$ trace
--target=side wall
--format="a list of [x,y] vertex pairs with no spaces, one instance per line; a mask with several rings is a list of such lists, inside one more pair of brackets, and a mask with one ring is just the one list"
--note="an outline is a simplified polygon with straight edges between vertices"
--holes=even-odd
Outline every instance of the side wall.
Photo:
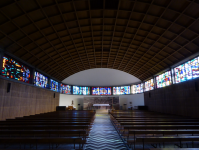
[[[136,94],[134,95],[120,95],[119,98],[120,107],[121,106],[126,103],[128,105],[125,107],[129,108],[127,107],[132,107],[140,105],[144,105],[144,94]],[[60,94],[59,105],[60,106],[66,106],[71,105],[73,99],[74,103],[74,108],[75,106],[78,110],[78,104],[80,104],[80,106],[83,106],[83,103],[84,97],[89,97],[87,96],[81,95],[72,95]],[[89,96],[90,97],[102,97],[100,96]],[[110,96],[107,97],[117,97],[112,95]],[[132,102],[132,104],[129,103]]]
[[[55,111],[57,106],[59,105],[59,93],[58,93],[52,91],[39,88],[33,86],[10,81],[3,79],[0,78],[0,120],[4,120],[10,118],[20,117],[24,116],[37,114],[46,112]],[[7,93],[7,84],[11,83],[10,93]],[[54,93],[55,93],[55,99],[54,97]]]
[[187,116],[199,118],[199,79],[196,79],[192,80],[176,84],[164,88],[158,89],[156,89],[152,91],[144,93],[144,97],[145,105],[148,106],[149,110],[159,112],[173,114],[185,116]]

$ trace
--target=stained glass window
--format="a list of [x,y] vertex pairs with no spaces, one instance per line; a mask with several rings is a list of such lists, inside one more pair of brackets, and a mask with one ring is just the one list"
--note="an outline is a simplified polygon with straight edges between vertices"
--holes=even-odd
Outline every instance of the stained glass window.
[[171,71],[168,71],[164,73],[157,76],[156,77],[156,82],[157,88],[160,88],[171,85],[172,83],[171,75]]
[[7,78],[16,79],[16,80],[28,83],[30,82],[30,69],[22,64],[18,62],[11,58],[4,56],[3,58],[2,75],[2,76]]
[[154,89],[154,83],[153,79],[151,79],[145,82],[145,90],[143,91],[149,91]]

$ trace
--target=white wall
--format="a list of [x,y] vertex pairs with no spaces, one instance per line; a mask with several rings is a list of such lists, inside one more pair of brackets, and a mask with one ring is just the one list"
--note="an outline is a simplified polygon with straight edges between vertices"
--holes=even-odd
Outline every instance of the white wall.
[[[125,106],[122,104],[127,104],[126,107],[126,108],[131,107],[135,108],[133,107],[136,106],[143,106],[144,104],[144,94],[143,93],[141,94],[127,95],[123,95],[119,96],[120,107],[121,106]],[[131,101],[132,104],[130,104]]]
[[[102,97],[100,96],[96,96],[90,95],[92,96],[76,95],[72,95],[60,94],[59,105],[60,106],[67,106],[71,105],[73,99],[74,104],[74,108],[75,106],[78,110],[78,104],[80,104],[80,106],[83,106],[83,103],[84,97]],[[126,103],[128,105],[125,107],[129,108],[127,107],[132,107],[140,105],[144,105],[144,95],[142,92],[142,94],[126,95],[120,95],[119,98],[120,107],[121,106]],[[107,97],[117,97],[112,95],[110,96]],[[130,105],[130,102],[132,102],[132,105]]]
[[77,108],[75,109],[78,109],[78,104],[80,104],[80,106],[84,106],[83,105],[84,96],[80,95],[72,95],[60,94],[59,105],[60,106],[68,106],[66,107],[71,106],[72,102],[72,99],[74,104],[73,106]]
[[97,68],[93,69],[90,69],[79,72],[70,76],[62,81],[63,83],[71,85],[84,86],[115,86],[130,85],[134,83],[138,83],[142,81],[141,80],[132,75],[122,71],[114,69],[106,68]]

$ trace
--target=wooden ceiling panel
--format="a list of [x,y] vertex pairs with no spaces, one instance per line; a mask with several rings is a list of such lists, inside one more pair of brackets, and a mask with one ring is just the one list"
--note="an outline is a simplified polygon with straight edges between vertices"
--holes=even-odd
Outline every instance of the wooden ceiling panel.
[[175,21],[175,20],[179,15],[179,13],[174,11],[170,9],[167,9],[164,13],[162,17],[162,18],[171,22]]
[[[6,6],[2,8],[1,7],[1,11],[5,14],[6,14],[6,16],[10,17],[8,18],[12,18],[12,19],[17,17],[23,15],[23,11],[15,4],[11,4]],[[11,10],[15,10],[16,11],[11,11]]]
[[198,46],[197,45],[193,43],[190,43],[184,47],[189,50],[190,53],[193,53],[198,52]]
[[8,1],[0,1],[0,45],[5,51],[13,54],[28,62],[38,68],[61,81],[69,76],[82,70],[100,67],[114,68],[131,74],[142,80],[144,80],[191,55],[198,52],[199,47],[199,23],[198,19],[199,15],[199,10],[197,1],[180,0],[139,0],[135,1],[127,0],[120,0],[118,6],[116,5],[110,7],[107,3],[103,5],[95,6],[88,0],[77,0],[73,1],[55,0],[31,0],[27,2],[26,0]]
[[181,12],[187,7],[187,5],[191,4],[188,2],[190,1],[182,0],[174,0],[176,1],[172,1],[172,3],[169,8],[170,8],[176,11]]
[[30,38],[26,37],[21,39],[17,42],[21,45],[26,45],[31,44],[32,40]]
[[103,12],[104,14],[104,18],[116,18],[117,12],[116,10],[109,10],[105,9],[104,12],[100,11],[101,12],[99,16],[97,16],[103,18]]
[[75,20],[76,20],[76,16],[74,12],[70,12],[70,13],[61,14],[66,22],[69,23],[67,22],[71,22]]

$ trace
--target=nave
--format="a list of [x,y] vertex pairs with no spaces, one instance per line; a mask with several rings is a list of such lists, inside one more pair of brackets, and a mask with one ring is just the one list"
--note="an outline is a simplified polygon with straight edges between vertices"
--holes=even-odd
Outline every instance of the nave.
[[20,149],[38,149],[47,150],[49,149],[68,150],[129,150],[127,149],[138,150],[175,150],[192,150],[199,149],[199,119],[174,115],[164,114],[150,111],[140,110],[113,110],[108,113],[98,112],[94,110],[71,111],[67,110],[68,111],[59,111],[21,117],[18,117],[14,119],[9,119],[0,122],[0,150],[9,149],[15,150]]
[[88,144],[86,144],[86,150],[128,150],[128,149],[123,142],[121,138],[118,134],[111,122],[110,117],[107,113],[97,113],[96,116],[93,126],[88,139]]
[[21,149],[39,149],[46,150],[50,149],[69,150],[84,150],[82,149],[91,150],[114,150],[126,150],[128,149],[123,142],[121,138],[118,134],[111,122],[110,117],[106,110],[106,113],[100,112],[96,114],[96,111],[92,110],[77,111],[73,110],[74,111],[68,110],[70,111],[61,111],[45,113],[40,114],[21,117],[18,117],[14,119],[9,119],[0,122],[0,149],[10,149],[14,150]]

